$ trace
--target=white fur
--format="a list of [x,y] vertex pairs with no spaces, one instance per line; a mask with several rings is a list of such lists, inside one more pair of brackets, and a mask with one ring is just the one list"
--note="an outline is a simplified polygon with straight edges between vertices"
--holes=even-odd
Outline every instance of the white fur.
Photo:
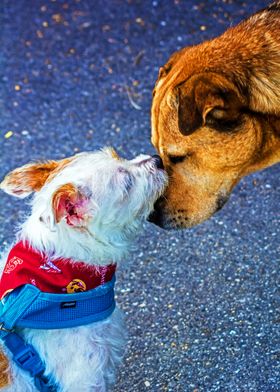
[[[99,265],[121,261],[129,249],[142,223],[151,211],[156,198],[162,193],[166,184],[166,176],[164,172],[156,168],[155,160],[149,156],[140,156],[130,161],[115,159],[110,149],[99,152],[79,154],[36,193],[32,201],[32,213],[23,224],[17,239],[27,240],[36,250],[49,254],[54,258],[62,257]],[[123,318],[120,310],[116,309],[112,315],[104,321],[71,329],[51,330],[39,330],[25,329],[20,332],[27,342],[32,344],[46,364],[46,374],[53,376],[60,386],[59,392],[77,391],[82,392],[105,392],[114,381],[116,367],[120,364],[124,350],[126,334]],[[52,209],[52,196],[59,187],[67,183],[72,183],[86,195],[88,202],[83,229],[68,225],[64,218],[57,224]],[[35,392],[36,390],[31,379],[10,360],[10,367],[12,378],[12,385],[3,389],[3,392]],[[11,195],[15,190],[10,183],[4,180],[0,187]],[[0,262],[0,272],[2,272],[6,260],[6,256]],[[3,348],[9,358],[10,353]]]

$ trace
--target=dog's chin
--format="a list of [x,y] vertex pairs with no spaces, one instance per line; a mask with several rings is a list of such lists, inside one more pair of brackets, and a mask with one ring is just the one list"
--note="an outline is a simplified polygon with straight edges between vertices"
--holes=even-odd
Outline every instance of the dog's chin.
[[168,230],[177,229],[177,230],[181,229],[190,228],[199,224],[210,218],[213,215],[221,209],[222,209],[228,200],[229,196],[228,194],[221,194],[217,199],[212,202],[208,207],[200,210],[195,213],[191,211],[185,210],[169,210],[165,204],[166,200],[162,197],[158,198],[154,205],[153,210],[148,217],[148,221],[164,229]]

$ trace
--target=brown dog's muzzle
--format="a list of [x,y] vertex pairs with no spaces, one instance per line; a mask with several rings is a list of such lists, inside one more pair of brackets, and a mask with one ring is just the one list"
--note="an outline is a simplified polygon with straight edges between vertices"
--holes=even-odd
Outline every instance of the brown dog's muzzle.
[[179,206],[173,206],[172,210],[170,210],[168,202],[168,195],[164,195],[157,200],[154,206],[154,209],[148,218],[148,221],[164,229],[170,230],[171,229],[178,229],[189,228],[203,222],[221,209],[225,205],[229,198],[229,194],[221,193],[207,200],[207,194],[193,210],[191,207],[195,207],[193,203],[189,202],[189,208],[183,208],[185,203],[181,202]]
[[174,229],[180,229],[192,226],[187,217],[184,210],[179,210],[174,214],[170,212],[166,209],[166,200],[164,196],[159,198],[156,202],[154,206],[154,210],[148,218],[148,221],[162,228],[167,230]]

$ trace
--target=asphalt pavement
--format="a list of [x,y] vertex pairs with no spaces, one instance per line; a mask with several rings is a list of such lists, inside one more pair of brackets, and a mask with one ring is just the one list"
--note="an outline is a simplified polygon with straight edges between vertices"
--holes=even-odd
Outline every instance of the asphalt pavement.
[[[124,362],[114,392],[280,392],[279,269],[279,253],[280,165],[245,178],[236,188],[226,206],[210,220],[192,229],[181,231],[163,231],[148,223],[138,241],[134,251],[118,270],[118,302],[126,314],[130,337]],[[195,44],[214,36],[269,3],[265,1],[213,0],[206,1],[136,0],[2,0],[0,6],[0,119],[0,176],[15,167],[31,160],[62,158],[80,151],[97,149],[104,145],[113,145],[124,157],[132,157],[137,154],[154,152],[150,142],[150,116],[151,92],[160,66],[164,64],[172,52],[186,45]],[[13,239],[16,227],[28,211],[28,204],[22,200],[17,200],[0,193],[0,249]]]

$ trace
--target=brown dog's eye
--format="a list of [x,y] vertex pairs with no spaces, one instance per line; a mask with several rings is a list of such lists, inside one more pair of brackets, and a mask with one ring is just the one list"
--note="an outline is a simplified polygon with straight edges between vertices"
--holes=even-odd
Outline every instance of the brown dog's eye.
[[169,161],[174,164],[177,164],[182,162],[188,157],[187,153],[186,155],[174,156],[176,155],[168,155]]

